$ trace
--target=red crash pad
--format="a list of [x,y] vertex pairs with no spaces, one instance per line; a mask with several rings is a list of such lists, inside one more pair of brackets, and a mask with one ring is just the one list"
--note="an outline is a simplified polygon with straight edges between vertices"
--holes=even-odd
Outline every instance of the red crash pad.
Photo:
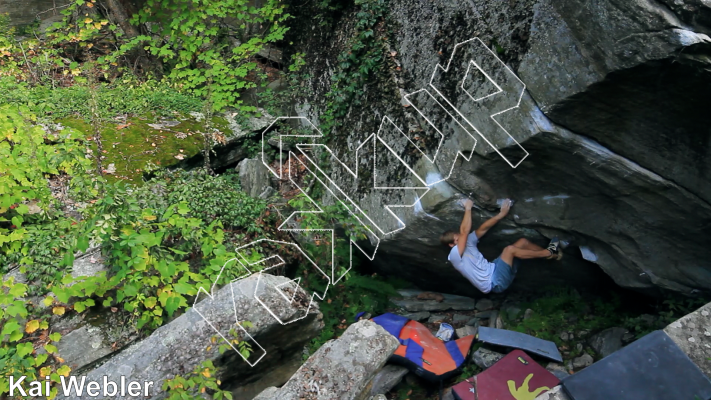
[[559,379],[534,361],[524,352],[520,350],[514,350],[491,367],[475,377],[474,382],[474,392],[466,381],[453,387],[453,391],[460,400],[533,400],[539,395],[559,384]]

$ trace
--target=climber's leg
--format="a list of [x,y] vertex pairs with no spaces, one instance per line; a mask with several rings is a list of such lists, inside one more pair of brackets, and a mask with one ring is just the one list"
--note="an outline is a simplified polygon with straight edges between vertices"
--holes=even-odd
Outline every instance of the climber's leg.
[[521,238],[514,243],[513,246],[524,249],[529,250],[533,250],[537,251],[544,250],[544,248],[535,244],[524,238]]
[[514,258],[525,259],[543,258],[551,256],[551,251],[539,247],[539,250],[528,249],[516,247],[515,245],[508,245],[503,251],[499,258],[503,261],[510,266],[513,265]]

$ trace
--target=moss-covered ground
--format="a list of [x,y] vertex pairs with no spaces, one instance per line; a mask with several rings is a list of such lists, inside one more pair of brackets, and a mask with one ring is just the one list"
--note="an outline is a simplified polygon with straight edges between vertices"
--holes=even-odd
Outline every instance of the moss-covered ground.
[[[149,114],[124,118],[101,124],[98,136],[89,121],[75,116],[62,118],[56,121],[64,126],[79,130],[88,134],[91,152],[97,152],[99,148],[97,140],[101,140],[102,155],[102,167],[106,178],[110,181],[121,180],[134,183],[139,183],[152,164],[158,167],[167,167],[198,154],[205,146],[204,134],[207,130],[207,124],[190,115],[183,115],[176,113],[173,118],[164,118]],[[225,135],[229,135],[229,128],[225,119],[221,117],[213,117],[210,126]],[[173,126],[167,126],[166,121],[179,122]],[[158,128],[152,125],[166,124]]]

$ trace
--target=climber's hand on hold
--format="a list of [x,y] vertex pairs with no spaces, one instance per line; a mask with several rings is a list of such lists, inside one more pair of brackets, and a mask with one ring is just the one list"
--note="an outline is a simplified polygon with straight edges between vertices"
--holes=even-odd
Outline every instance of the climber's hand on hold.
[[471,210],[473,204],[472,200],[468,199],[466,199],[463,203],[465,210]]
[[499,219],[501,219],[505,217],[508,213],[510,209],[512,202],[510,199],[505,199],[502,204],[499,215],[498,214]]

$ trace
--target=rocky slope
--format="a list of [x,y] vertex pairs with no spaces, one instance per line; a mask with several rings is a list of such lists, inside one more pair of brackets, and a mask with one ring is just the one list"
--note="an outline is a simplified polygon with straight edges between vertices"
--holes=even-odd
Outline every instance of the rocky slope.
[[[383,39],[386,64],[349,112],[345,126],[334,133],[333,155],[351,167],[375,161],[366,154],[354,151],[374,131],[403,161],[387,156],[376,161],[377,183],[383,186],[417,186],[418,178],[432,189],[414,207],[395,209],[407,228],[382,238],[373,262],[380,271],[413,281],[423,288],[473,294],[471,286],[446,264],[446,251],[437,244],[443,230],[458,226],[463,211],[458,202],[464,194],[473,198],[479,210],[474,217],[474,225],[496,212],[498,200],[507,197],[517,200],[509,217],[482,239],[481,250],[491,259],[521,235],[543,245],[555,234],[572,243],[562,263],[536,262],[523,268],[514,284],[527,289],[562,281],[584,285],[603,283],[602,270],[619,285],[649,292],[665,289],[691,294],[711,290],[711,270],[708,263],[711,217],[711,130],[705,110],[711,84],[711,7],[700,1],[621,0],[552,2],[548,0],[500,2],[467,2],[396,0],[389,3],[386,24],[374,28]],[[312,68],[311,87],[317,95],[297,106],[298,114],[318,124],[322,117],[336,57],[354,33],[353,15],[344,13],[334,32],[305,23],[292,32]],[[398,225],[382,204],[413,205],[414,190],[363,190],[362,182],[374,177],[363,175],[357,185],[336,162],[330,176],[386,234]],[[438,71],[428,87],[436,65],[447,66],[456,44],[476,37],[482,44],[471,41],[457,48],[449,71]],[[493,120],[489,115],[519,105]],[[458,152],[468,155],[475,148],[468,162]]]

